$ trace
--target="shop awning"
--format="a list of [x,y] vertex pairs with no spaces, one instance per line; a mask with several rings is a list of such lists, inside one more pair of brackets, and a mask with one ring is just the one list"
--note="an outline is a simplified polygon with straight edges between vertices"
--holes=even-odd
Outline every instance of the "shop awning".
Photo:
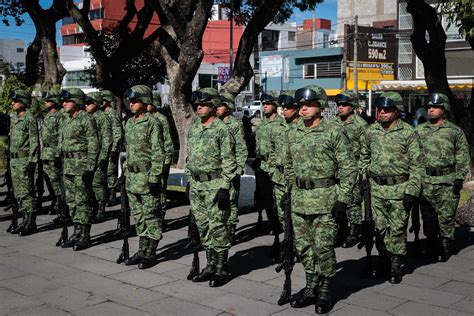
[[[410,91],[420,91],[427,90],[427,88],[425,80],[395,80],[391,81],[382,81],[378,84],[372,84],[372,91],[377,91],[396,90],[401,91],[405,90]],[[474,85],[474,79],[448,79],[448,82],[451,89],[464,90],[472,89]]]
[[342,89],[325,89],[325,91],[328,97],[329,96],[335,96],[343,91]]

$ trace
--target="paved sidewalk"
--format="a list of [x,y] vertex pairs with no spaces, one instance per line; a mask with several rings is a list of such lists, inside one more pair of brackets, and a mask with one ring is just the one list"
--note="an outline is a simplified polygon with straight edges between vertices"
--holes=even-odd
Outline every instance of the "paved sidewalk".
[[[229,283],[218,289],[209,288],[207,283],[197,284],[186,280],[193,254],[184,250],[187,239],[187,222],[188,206],[177,206],[167,211],[166,231],[158,249],[159,264],[145,271],[115,263],[122,245],[122,240],[113,240],[112,234],[116,227],[117,206],[108,210],[114,217],[104,223],[92,225],[93,247],[80,252],[54,247],[61,230],[48,225],[53,216],[39,215],[38,220],[41,232],[25,238],[5,233],[10,221],[8,214],[0,207],[0,315],[230,315],[301,315],[314,314],[314,306],[302,309],[294,309],[287,305],[279,307],[276,303],[281,292],[284,276],[275,272],[275,265],[269,258],[272,236],[254,236],[254,225],[257,219],[257,213],[241,214],[236,245],[232,247],[230,258],[230,269],[235,276]],[[420,258],[407,258],[405,268],[406,274],[401,285],[392,285],[387,282],[362,279],[358,275],[363,267],[364,250],[352,249],[337,249],[338,269],[335,286],[337,302],[331,314],[338,315],[461,315],[474,314],[474,233],[464,228],[458,228],[458,253],[446,263],[432,263]],[[294,292],[304,286],[304,273],[300,263],[295,266],[292,279]],[[130,239],[131,254],[137,249],[137,236]],[[201,251],[201,268],[205,262],[204,255]]]

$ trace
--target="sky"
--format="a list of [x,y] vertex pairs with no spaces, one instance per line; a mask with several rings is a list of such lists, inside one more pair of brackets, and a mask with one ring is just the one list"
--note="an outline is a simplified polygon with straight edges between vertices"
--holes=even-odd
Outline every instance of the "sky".
[[[18,28],[13,21],[9,27],[0,22],[0,39],[24,39],[26,46],[33,41],[35,34],[35,30],[33,22],[26,13],[24,16],[25,23]],[[317,6],[314,15],[317,18],[323,18],[331,20],[333,29],[335,29],[337,14],[337,0],[326,0]],[[299,26],[304,19],[312,19],[312,12],[301,12],[297,9],[288,22],[296,22]],[[40,0],[40,4],[45,8],[49,7],[53,0]],[[61,22],[57,22],[57,41],[59,45],[61,42],[61,38],[59,30]]]

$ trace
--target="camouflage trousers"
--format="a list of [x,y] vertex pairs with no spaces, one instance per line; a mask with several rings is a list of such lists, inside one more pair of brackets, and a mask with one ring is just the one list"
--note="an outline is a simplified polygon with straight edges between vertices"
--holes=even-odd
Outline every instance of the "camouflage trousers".
[[391,254],[400,255],[405,255],[407,251],[407,230],[409,215],[405,210],[402,198],[398,199],[385,199],[381,197],[378,197],[371,194],[371,202],[375,226],[376,238],[383,242],[384,246]]
[[230,241],[226,225],[229,214],[229,210],[225,211],[220,210],[214,200],[217,193],[218,189],[211,188],[200,190],[195,189],[191,183],[189,199],[190,198],[191,209],[196,221],[202,245],[206,251],[213,250],[216,252],[222,252],[230,249]]
[[10,164],[12,182],[14,195],[18,203],[19,207],[19,212],[33,213],[36,212],[37,204],[34,187],[34,169],[32,173],[28,173],[28,161],[23,158],[17,159],[11,159]]
[[118,161],[110,159],[109,159],[107,167],[107,185],[109,190],[116,189],[117,189],[118,183]]
[[361,193],[358,186],[356,186],[353,192],[353,201],[349,206],[348,204],[347,213],[348,222],[351,224],[362,224],[362,216],[363,214],[361,204],[362,206],[362,200]]
[[104,204],[107,202],[108,196],[108,191],[107,172],[107,168],[103,169],[102,170],[99,166],[95,172],[94,173],[93,184],[92,184],[94,195],[95,193],[95,200]]
[[313,273],[323,277],[331,277],[335,275],[336,260],[335,251],[334,251],[338,227],[331,214],[317,214],[307,215],[296,213],[292,213],[292,218],[294,230],[296,249],[303,265],[306,273]]
[[60,181],[61,171],[61,167],[58,161],[50,160],[43,160],[43,170],[46,176],[47,185],[49,190],[52,190],[51,195],[60,196],[61,194],[61,186]]
[[162,187],[163,189],[160,196],[160,201],[163,213],[164,212],[166,211],[166,193],[168,181],[170,170],[170,164],[165,164],[164,166],[162,175],[161,180]]
[[91,224],[91,220],[93,213],[93,204],[94,198],[92,188],[92,183],[85,183],[82,175],[72,175],[66,174],[64,177],[64,181],[66,197],[66,201],[69,208],[71,217],[75,223],[84,224]]
[[277,213],[276,202],[276,198],[274,194],[273,188],[273,184],[270,177],[268,173],[265,172],[260,169],[255,170],[256,181],[255,204],[255,208],[259,211],[265,209],[267,217],[270,222],[272,229],[277,229],[278,223],[279,222]]
[[279,222],[284,225],[284,211],[281,206],[281,202],[284,194],[285,194],[287,190],[285,185],[279,183],[273,182],[273,189],[277,214]]
[[233,185],[231,185],[230,192],[230,214],[226,224],[230,225],[237,225],[238,221],[238,202],[240,190],[240,184],[238,188]]
[[134,220],[137,234],[140,237],[147,237],[156,240],[162,240],[162,224],[160,200],[150,194],[137,194],[127,191],[131,213]]
[[426,237],[431,238],[435,238],[439,236],[453,240],[454,240],[455,225],[455,221],[454,217],[456,212],[460,197],[459,195],[454,195],[452,185],[444,184],[431,184],[423,183],[423,189],[420,201],[420,207],[423,220],[423,230]]

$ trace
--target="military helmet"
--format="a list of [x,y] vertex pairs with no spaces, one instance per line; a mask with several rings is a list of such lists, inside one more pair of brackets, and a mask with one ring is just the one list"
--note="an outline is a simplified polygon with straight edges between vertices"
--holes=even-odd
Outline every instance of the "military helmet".
[[263,93],[260,97],[260,102],[261,100],[262,104],[273,103],[279,106],[278,99],[274,94],[267,93]]
[[349,91],[347,90],[340,93],[335,96],[335,101],[337,105],[342,104],[348,104],[355,108],[356,107],[358,107],[357,96],[353,91]]
[[114,94],[109,90],[102,90],[101,93],[103,101],[113,102],[115,98]]
[[160,93],[156,91],[154,91],[152,92],[153,102],[153,106],[155,106],[157,108],[161,107],[161,104],[162,102]]
[[24,106],[29,107],[31,104],[31,95],[28,91],[19,89],[14,91],[10,94],[10,98],[13,100],[17,100],[21,102]]
[[295,95],[295,101],[299,103],[301,102],[308,101],[316,101],[320,104],[320,108],[322,109],[327,107],[328,106],[327,97],[325,90],[323,88],[316,85],[311,85],[300,89],[296,90]]
[[50,91],[43,91],[41,95],[42,100],[46,102],[50,101],[55,103],[58,104],[60,103],[60,96],[59,92],[57,92],[49,90]]
[[298,106],[298,105],[295,100],[294,96],[295,92],[294,90],[291,90],[287,91],[282,91],[277,100],[278,104],[283,107],[294,106]]
[[426,107],[430,106],[428,105],[433,105],[441,107],[446,111],[450,111],[449,99],[445,94],[439,93],[430,93],[432,94],[428,95],[425,101]]
[[91,92],[90,94],[89,92],[85,98],[85,103],[92,102],[100,107],[101,105],[102,107],[103,98],[101,92]]
[[214,107],[218,106],[221,102],[221,99],[217,90],[213,88],[205,88],[194,91],[192,94],[192,103],[196,104],[203,103],[211,103]]
[[220,93],[221,101],[221,106],[222,104],[224,105],[230,109],[234,111],[235,107],[234,99],[233,95],[228,92],[227,92],[223,91],[225,92]]
[[375,99],[375,106],[378,107],[384,108],[395,107],[398,111],[403,112],[405,111],[405,106],[404,108],[403,100],[400,94],[395,92],[385,92]]
[[83,106],[85,102],[85,95],[83,91],[81,89],[77,88],[70,88],[66,89],[62,89],[60,93],[62,102],[63,101],[71,101],[75,102],[77,106]]
[[135,99],[140,101],[145,105],[154,103],[153,102],[152,97],[152,89],[145,85],[136,85],[126,90],[125,95],[127,99],[131,100]]

